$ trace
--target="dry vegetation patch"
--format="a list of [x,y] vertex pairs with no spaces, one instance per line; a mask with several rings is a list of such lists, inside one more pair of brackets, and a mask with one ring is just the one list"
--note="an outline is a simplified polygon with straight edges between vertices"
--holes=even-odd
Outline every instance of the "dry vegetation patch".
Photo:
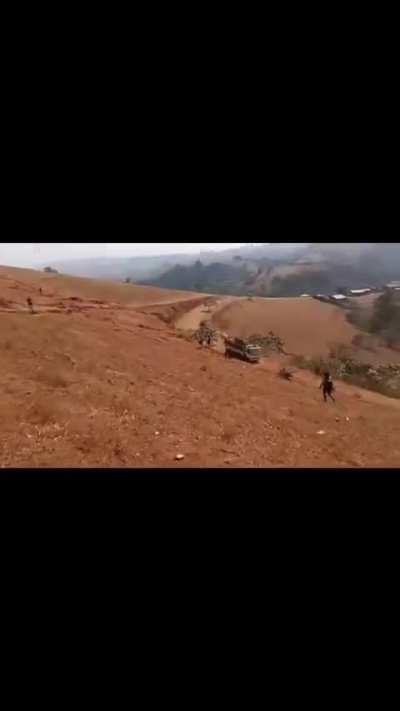
[[345,344],[331,344],[328,357],[324,356],[311,357],[299,356],[293,356],[292,361],[293,365],[310,370],[316,375],[321,376],[328,370],[334,378],[341,379],[350,384],[376,392],[389,397],[400,398],[400,364],[393,363],[389,364],[374,365],[358,361],[352,354],[351,349]]

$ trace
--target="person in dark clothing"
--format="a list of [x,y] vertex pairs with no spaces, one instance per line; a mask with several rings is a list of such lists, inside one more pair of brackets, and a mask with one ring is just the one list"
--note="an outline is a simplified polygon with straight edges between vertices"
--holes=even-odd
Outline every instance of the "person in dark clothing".
[[33,314],[34,312],[32,299],[29,296],[27,299],[27,303],[31,313]]
[[327,395],[330,395],[329,396],[334,403],[336,401],[335,400],[332,394],[333,390],[334,392],[334,387],[332,379],[329,372],[325,372],[320,387],[323,391],[323,393],[324,401],[327,402]]

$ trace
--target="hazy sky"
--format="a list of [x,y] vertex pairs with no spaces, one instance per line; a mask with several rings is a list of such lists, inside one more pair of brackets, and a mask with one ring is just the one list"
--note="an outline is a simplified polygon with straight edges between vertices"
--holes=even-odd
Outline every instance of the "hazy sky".
[[0,243],[0,264],[15,266],[28,267],[34,264],[62,260],[68,258],[80,258],[110,256],[108,257],[139,256],[181,253],[197,253],[203,250],[222,250],[241,246],[245,243],[73,243]]

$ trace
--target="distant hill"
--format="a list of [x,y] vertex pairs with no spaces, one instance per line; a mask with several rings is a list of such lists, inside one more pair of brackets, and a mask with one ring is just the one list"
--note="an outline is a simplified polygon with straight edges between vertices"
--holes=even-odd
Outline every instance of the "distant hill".
[[56,262],[50,265],[62,273],[76,276],[121,281],[130,280],[139,284],[192,291],[204,291],[221,294],[272,296],[298,296],[302,294],[328,293],[344,288],[361,288],[381,285],[388,281],[400,279],[400,243],[351,243],[343,244],[307,243],[301,244],[279,243],[266,244],[247,244],[239,248],[193,254],[160,255],[141,257],[75,259]]
[[162,273],[173,265],[179,260],[183,264],[191,264],[194,260],[193,255],[164,255],[162,256],[136,257],[109,257],[63,260],[52,264],[59,272],[73,276],[77,276],[85,278],[99,278],[103,279],[123,281],[127,278],[134,280],[151,276],[156,276]]
[[[333,274],[325,264],[293,264],[268,262],[264,260],[235,260],[229,264],[217,262],[207,265],[198,260],[194,265],[188,266],[177,265],[158,277],[142,281],[138,283],[170,289],[183,289],[189,291],[204,291],[211,293],[244,296],[242,295],[275,296],[296,296],[306,293],[315,294],[325,290],[330,291],[335,290],[339,287],[334,278],[339,279],[338,269]],[[354,274],[345,269],[340,269],[340,278],[345,283],[354,278]]]
[[[50,265],[62,273],[80,277],[108,279],[123,281],[128,278],[132,280],[156,278],[177,265],[186,266],[192,266],[199,258],[205,266],[214,262],[230,264],[234,258],[247,260],[264,258],[275,259],[295,259],[300,257],[308,247],[307,245],[283,243],[285,244],[268,244],[248,245],[238,248],[223,250],[219,252],[211,251],[204,251],[198,254],[179,254],[129,257],[109,257],[59,260]],[[41,264],[42,269],[48,264]]]
[[236,260],[228,265],[217,261],[206,266],[201,260],[197,260],[194,265],[188,266],[176,265],[158,278],[139,282],[145,285],[156,285],[160,287],[170,289],[169,284],[175,284],[174,289],[182,289],[188,291],[205,291],[218,294],[245,294],[246,282],[254,279],[254,270],[244,262]]
[[180,289],[241,296],[246,295],[273,297],[291,297],[306,294],[330,293],[349,288],[363,288],[382,285],[392,279],[400,278],[400,244],[353,244],[335,245],[315,244],[296,250],[285,249],[277,245],[252,248],[239,254],[230,255],[230,260],[221,261],[219,258],[208,264],[201,259],[190,265],[177,264],[163,273],[139,283],[172,289]]

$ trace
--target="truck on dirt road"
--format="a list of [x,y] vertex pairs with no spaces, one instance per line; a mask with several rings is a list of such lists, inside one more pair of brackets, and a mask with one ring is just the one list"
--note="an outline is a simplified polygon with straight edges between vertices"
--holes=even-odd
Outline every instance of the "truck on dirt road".
[[225,358],[233,358],[235,357],[251,363],[259,363],[261,356],[261,348],[238,338],[230,339],[232,338],[225,338]]

